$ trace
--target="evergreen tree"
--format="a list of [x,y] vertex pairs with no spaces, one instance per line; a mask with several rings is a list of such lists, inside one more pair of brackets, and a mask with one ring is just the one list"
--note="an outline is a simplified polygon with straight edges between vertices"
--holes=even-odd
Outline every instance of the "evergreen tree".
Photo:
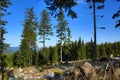
[[110,47],[109,43],[105,42],[104,47],[105,45],[105,50],[107,58],[110,58]]
[[24,55],[23,57],[24,54],[19,52],[18,50],[15,54],[14,52],[14,57],[13,62],[14,60],[14,66],[20,67],[24,67]]
[[36,52],[36,29],[37,23],[35,15],[33,9],[33,7],[29,9],[27,9],[25,19],[23,32],[22,37],[20,48],[20,52],[21,56],[24,56],[23,61],[24,59],[23,64],[24,66],[28,66],[33,64],[34,63],[35,63],[33,59],[32,61],[33,57],[33,56]]
[[71,60],[75,60],[80,59],[80,56],[78,54],[78,44],[77,40],[73,42],[72,41],[71,47],[72,45],[71,50],[71,54],[70,58]]
[[67,29],[67,41],[65,43],[69,44],[67,45],[71,44],[71,40],[72,36],[71,35],[71,31],[69,27]]
[[99,51],[100,53],[99,49],[99,45],[97,45],[97,53],[96,51],[97,55],[97,60],[100,60],[100,55]]
[[48,9],[49,9],[51,14],[56,16],[57,15],[61,13],[62,12],[59,10],[63,9],[66,13],[67,11],[67,15],[73,18],[77,18],[77,14],[72,10],[73,7],[77,5],[77,0],[44,0],[46,4]]
[[86,47],[84,43],[84,41],[82,41],[81,48],[81,57],[82,59],[86,59]]
[[52,57],[52,61],[53,63],[57,63],[59,58],[58,57],[58,50],[57,46],[53,48],[54,50]]
[[119,51],[120,47],[120,42],[116,42],[113,44],[114,56],[119,56],[120,54],[120,49]]
[[3,45],[5,44],[4,41],[5,40],[4,35],[6,32],[5,28],[3,27],[6,25],[7,21],[3,20],[5,16],[10,14],[7,9],[7,7],[8,9],[10,4],[11,6],[11,2],[8,0],[0,0],[0,66],[2,70],[2,79],[0,80],[4,80],[4,73],[3,68],[6,66],[2,63],[5,61],[1,61],[5,59],[1,59],[4,57],[2,57],[3,51],[5,46]]
[[61,59],[60,59],[62,63],[62,50],[63,52],[62,48],[64,41],[65,43],[66,38],[66,34],[68,26],[68,24],[66,20],[64,20],[64,15],[62,10],[61,10],[58,16],[57,22],[58,20],[58,25],[56,26],[57,30],[56,32],[57,34],[58,39],[59,37],[58,43],[60,43],[61,49],[61,53],[60,51],[61,57]]
[[78,44],[76,50],[77,48],[77,60],[81,59],[81,49],[82,45],[81,47],[82,42],[81,37],[79,37]]
[[49,15],[49,13],[45,10],[43,10],[41,14],[41,19],[39,27],[38,26],[39,31],[40,39],[42,39],[42,41],[39,41],[43,43],[43,51],[45,54],[45,46],[46,40],[50,40],[49,36],[53,35],[52,29],[50,21],[51,21]]
[[93,47],[94,47],[92,38],[91,41],[87,43],[86,44],[86,54],[88,59],[93,59],[95,57],[93,55],[94,51]]
[[19,54],[21,53],[17,51],[18,52],[14,53],[15,55],[14,56],[14,60],[13,58],[14,62],[14,68],[15,66],[19,67],[23,67],[23,65],[24,59],[23,61],[24,57],[21,55],[23,54]]
[[120,42],[117,42],[118,46],[117,44],[118,48],[118,51],[117,56],[120,56]]
[[10,68],[13,67],[13,60],[14,54],[13,53],[11,54],[6,54],[4,55],[5,59],[4,57],[5,60],[4,60],[6,64],[6,66]]
[[57,45],[54,47],[51,46],[48,48],[49,52],[49,57],[50,63],[57,63],[59,58],[58,57],[58,49]]
[[[93,18],[94,32],[94,48],[93,46],[94,50],[94,61],[96,61],[97,55],[97,46],[96,33],[97,29],[96,31],[97,24],[96,26],[97,23],[96,20],[97,22],[96,17],[96,10],[99,9],[103,9],[104,7],[104,1],[106,0],[86,0],[86,2],[90,4],[89,8],[91,9],[92,7],[93,11]],[[101,18],[103,17],[102,15]]]
[[51,46],[48,48],[49,52],[49,58],[51,64],[52,62],[52,58],[54,51],[52,46]]
[[107,58],[107,54],[106,53],[104,44],[101,44],[99,50],[100,48],[99,52],[100,50],[100,58]]
[[64,58],[68,61],[69,61],[69,57],[71,52],[70,53],[71,47],[71,32],[69,26],[67,29],[66,41],[65,39],[64,46],[64,52],[63,50],[65,57]]
[[38,53],[38,65],[40,65],[44,64],[44,60],[42,52],[42,51],[41,49]]
[[48,48],[46,48],[46,52],[43,57],[44,64],[47,65],[45,64],[49,65],[50,63],[50,49]]

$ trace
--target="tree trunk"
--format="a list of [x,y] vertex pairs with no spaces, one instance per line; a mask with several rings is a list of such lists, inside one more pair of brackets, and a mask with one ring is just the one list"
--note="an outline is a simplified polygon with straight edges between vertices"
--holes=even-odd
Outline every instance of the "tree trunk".
[[95,6],[95,2],[93,0],[93,14],[94,26],[94,63],[96,61],[97,55],[97,49],[96,42],[97,44],[96,37],[96,11]]
[[62,62],[62,40],[61,43],[61,49],[60,53],[61,57],[60,62]]
[[61,60],[60,60],[62,63],[62,45],[61,48]]
[[43,48],[45,48],[45,33],[43,36]]
[[4,80],[4,72],[2,72],[2,79],[0,80]]
[[45,33],[43,36],[43,56],[45,59],[45,52],[46,54],[45,47]]

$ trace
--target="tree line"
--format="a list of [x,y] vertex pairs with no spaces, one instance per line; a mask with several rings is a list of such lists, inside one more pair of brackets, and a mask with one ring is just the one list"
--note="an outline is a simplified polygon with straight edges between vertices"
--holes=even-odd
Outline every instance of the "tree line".
[[[46,52],[43,57],[43,49],[41,49],[35,52],[37,53],[31,53],[32,58],[23,56],[28,54],[20,55],[23,54],[19,52],[19,51],[13,54],[10,54],[6,55],[5,60],[6,63],[8,67],[21,67],[30,66],[37,65],[35,66],[46,65],[57,64],[59,63],[61,58],[60,51],[60,44],[56,44],[56,46],[54,46],[46,47]],[[79,39],[75,41],[71,41],[71,43],[69,44],[65,44],[64,42],[62,52],[63,54],[63,58],[62,56],[63,61],[68,62],[66,61],[81,60],[94,59],[94,55],[93,42],[92,38],[91,41],[85,43],[80,37]],[[106,43],[97,44],[97,60],[108,59],[109,59],[111,55],[116,56],[120,56],[120,42],[109,43],[105,42]],[[29,58],[32,61],[34,61],[34,63],[29,63]],[[27,61],[24,61],[25,60]]]

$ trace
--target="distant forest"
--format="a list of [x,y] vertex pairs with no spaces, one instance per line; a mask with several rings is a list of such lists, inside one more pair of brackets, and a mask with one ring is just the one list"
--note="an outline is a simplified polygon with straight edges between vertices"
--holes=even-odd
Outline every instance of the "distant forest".
[[[22,67],[34,65],[45,65],[45,64],[49,65],[55,63],[59,63],[60,61],[60,45],[58,44],[55,46],[51,46],[45,49],[46,51],[47,52],[43,54],[43,49],[40,50],[34,53],[30,52],[33,54],[30,55],[31,57],[32,58],[28,57],[29,55],[29,52],[28,54],[24,54],[20,53],[20,51],[15,52],[14,54],[10,54],[4,55],[5,57],[5,62],[6,62],[8,67]],[[64,44],[63,47],[63,61],[82,60],[91,59],[95,58],[94,57],[93,40],[89,41],[91,42],[84,43],[84,41],[79,38],[80,39],[75,41],[68,44]],[[120,56],[120,42],[109,43],[105,42],[107,43],[104,43],[97,45],[97,59],[99,60],[103,58],[109,58],[111,54],[112,55],[115,56]]]

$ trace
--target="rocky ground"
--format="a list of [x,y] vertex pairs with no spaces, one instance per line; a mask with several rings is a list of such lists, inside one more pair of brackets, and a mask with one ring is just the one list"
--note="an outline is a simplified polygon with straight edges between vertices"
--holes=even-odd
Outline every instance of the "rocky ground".
[[107,64],[103,63],[102,62],[102,66],[100,61],[100,63],[97,63],[97,65],[92,65],[94,64],[89,61],[76,61],[78,62],[66,63],[56,66],[52,66],[48,68],[37,67],[33,66],[23,68],[19,68],[13,69],[14,68],[8,69],[6,73],[11,76],[13,76],[19,80],[120,80],[120,64],[106,63]]

